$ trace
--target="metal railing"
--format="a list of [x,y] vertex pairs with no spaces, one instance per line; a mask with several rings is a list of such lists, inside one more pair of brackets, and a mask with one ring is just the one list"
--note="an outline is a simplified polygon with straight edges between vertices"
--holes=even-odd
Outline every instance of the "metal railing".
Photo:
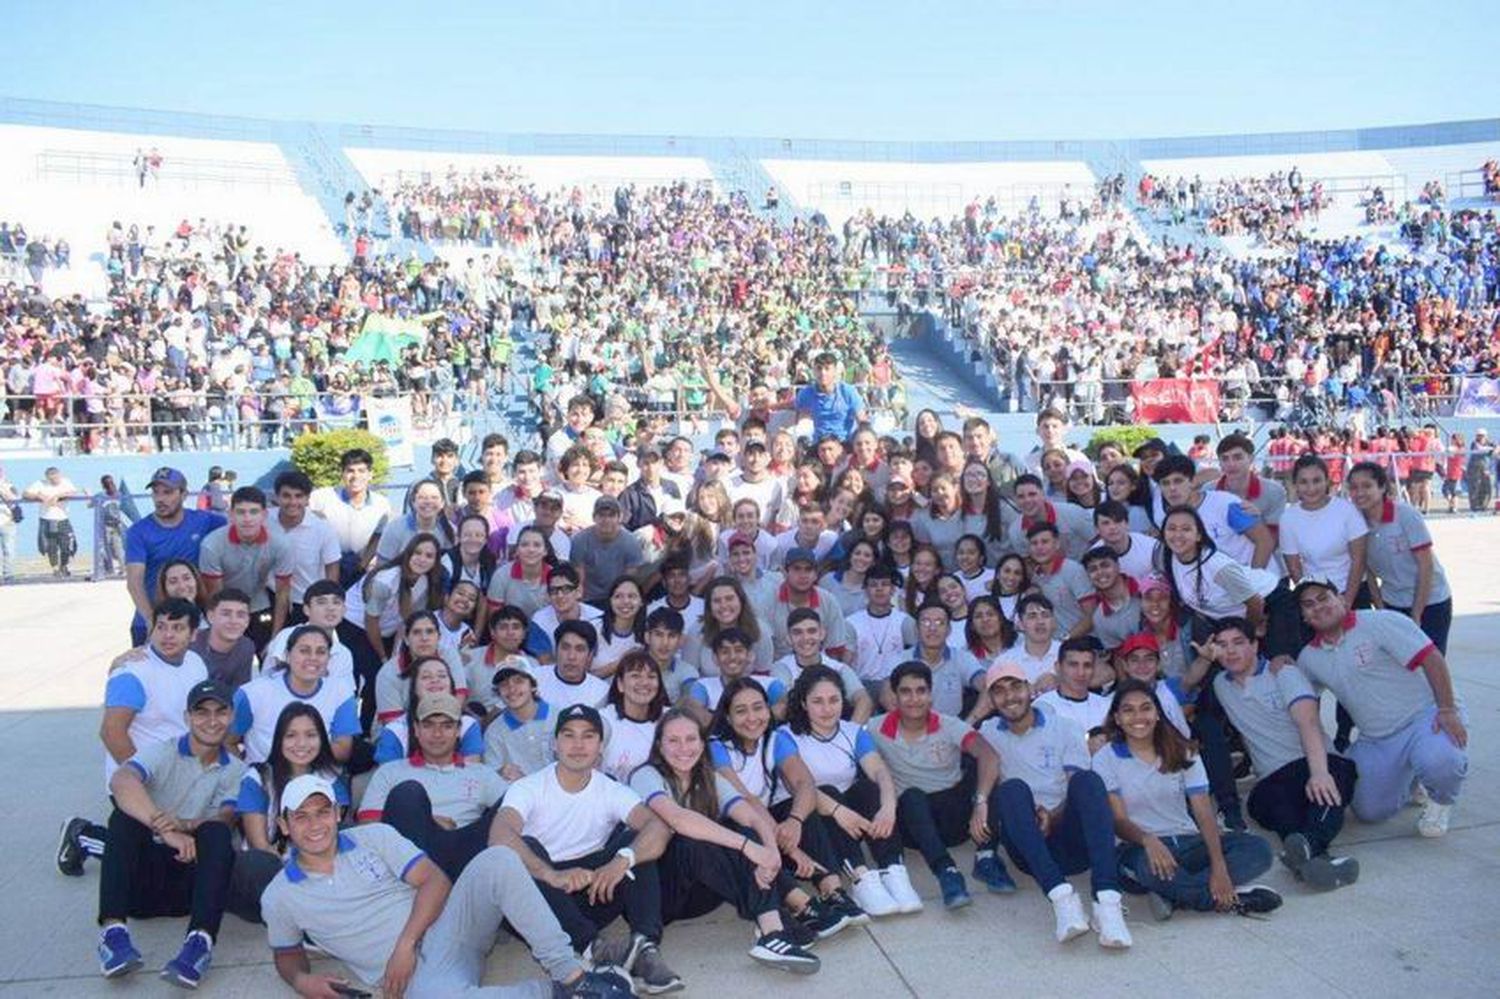
[[289,167],[282,164],[172,156],[164,158],[159,167],[149,169],[143,182],[134,156],[123,152],[85,151],[47,149],[36,154],[36,173],[38,178],[153,188],[160,186],[193,190],[205,187],[219,187],[229,189],[260,189],[274,194],[296,189],[300,186]]

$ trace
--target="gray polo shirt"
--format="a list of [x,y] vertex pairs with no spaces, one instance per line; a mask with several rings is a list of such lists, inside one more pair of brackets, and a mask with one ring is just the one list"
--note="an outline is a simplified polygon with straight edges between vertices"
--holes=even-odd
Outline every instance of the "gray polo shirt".
[[[845,617],[836,597],[824,587],[814,587],[808,605],[817,612],[826,632],[824,646],[828,649],[838,649],[848,646],[852,640],[848,630]],[[778,658],[792,653],[787,623],[788,618],[793,608],[789,603],[784,585],[763,608],[762,618],[771,624],[774,653]]]
[[[857,674],[845,664],[824,655],[821,665],[837,673],[840,679],[845,700],[852,703],[857,695],[866,692],[864,685]],[[780,681],[789,692],[805,668],[798,664],[795,653],[778,659],[771,667],[771,676]]]
[[1305,698],[1317,704],[1318,696],[1304,674],[1294,665],[1287,665],[1278,673],[1271,671],[1264,660],[1240,683],[1227,672],[1221,671],[1214,678],[1214,692],[1232,724],[1242,734],[1258,775],[1263,778],[1305,756],[1297,726],[1289,714],[1291,705]]
[[1081,564],[1069,558],[1061,558],[1045,572],[1032,567],[1032,583],[1052,602],[1059,635],[1066,636],[1084,617],[1083,601],[1095,593],[1093,586]]
[[924,733],[916,740],[909,740],[901,730],[899,711],[871,718],[865,726],[892,775],[898,795],[911,787],[930,794],[954,787],[962,778],[961,759],[964,750],[978,734],[961,720],[950,715],[931,712]]
[[[1045,521],[1053,523],[1058,529],[1064,553],[1068,559],[1078,560],[1090,548],[1096,536],[1091,511],[1075,504],[1064,502],[1055,503],[1048,500]],[[1010,548],[1023,554],[1027,551],[1029,543],[1026,533],[1030,528],[1044,521],[1018,517],[1008,527]]]
[[[1387,607],[1411,609],[1415,600],[1418,575],[1418,566],[1414,553],[1425,550],[1431,552],[1433,541],[1423,516],[1410,505],[1386,499],[1381,518],[1371,527],[1367,537],[1366,557],[1368,566],[1379,579],[1382,597]],[[1434,555],[1432,584],[1427,604],[1438,604],[1451,597],[1451,590],[1443,568]]]
[[1428,654],[1436,650],[1431,640],[1407,616],[1387,610],[1361,610],[1346,616],[1344,633],[1336,643],[1327,643],[1317,636],[1304,647],[1296,663],[1313,683],[1331,690],[1353,718],[1363,737],[1378,739],[1392,735],[1435,707],[1435,699],[1420,666]]
[[978,731],[1000,757],[1002,779],[1020,778],[1031,789],[1036,804],[1050,810],[1059,807],[1065,799],[1068,780],[1073,772],[1090,769],[1085,733],[1074,721],[1033,705],[1034,721],[1030,729],[1019,735],[1013,732],[1003,717],[995,716],[985,721]]
[[415,781],[427,790],[434,815],[444,817],[461,827],[478,820],[489,807],[499,802],[509,785],[494,769],[484,766],[466,765],[455,755],[455,764],[437,765],[414,758],[395,760],[378,766],[359,805],[358,816],[359,822],[378,822],[382,820],[386,799],[393,788],[406,781]]
[[512,714],[508,708],[500,713],[485,730],[484,766],[497,770],[507,765],[514,765],[528,775],[541,770],[555,761],[554,736],[555,723],[550,706],[544,701],[538,703],[536,713],[530,721],[523,721]]
[[201,821],[217,818],[223,807],[235,808],[239,786],[245,772],[245,763],[221,747],[217,760],[205,767],[192,753],[190,737],[184,733],[180,738],[153,743],[140,750],[122,765],[131,769],[140,777],[157,808],[185,820]]
[[1188,796],[1208,793],[1208,779],[1201,759],[1194,756],[1186,769],[1172,773],[1162,773],[1156,764],[1148,764],[1135,757],[1125,742],[1109,742],[1092,756],[1092,769],[1099,774],[1108,792],[1121,798],[1129,819],[1145,832],[1158,837],[1198,834],[1198,828],[1187,806]]
[[603,600],[618,577],[641,565],[644,559],[641,543],[632,533],[623,530],[612,540],[607,542],[601,539],[597,527],[589,527],[573,535],[570,561],[584,571],[584,599],[591,601]]
[[276,586],[281,579],[291,580],[295,567],[291,545],[285,537],[277,537],[264,530],[261,540],[246,541],[240,538],[232,524],[215,529],[203,539],[200,547],[198,565],[203,576],[219,580],[224,588],[237,588],[249,595],[252,611],[266,610],[272,605],[267,589]]
[[1123,606],[1112,609],[1097,593],[1083,606],[1093,614],[1091,632],[1107,651],[1120,646],[1126,638],[1142,630],[1141,605],[1139,596],[1132,592]]
[[[936,664],[929,662],[923,657],[919,645],[904,650],[898,663],[913,660],[920,661],[928,666],[932,674],[932,709],[942,714],[960,716],[963,712],[964,692],[973,686],[975,679],[983,673],[985,668],[968,649],[955,649],[951,644],[944,647],[941,661]],[[889,674],[885,679],[889,683]]]
[[382,978],[386,962],[409,917],[417,890],[403,880],[424,853],[388,825],[372,824],[339,831],[334,870],[331,875],[308,874],[298,866],[298,851],[293,847],[283,868],[265,889],[260,903],[272,951],[300,950],[306,933],[319,947],[342,962],[364,983],[378,983]]

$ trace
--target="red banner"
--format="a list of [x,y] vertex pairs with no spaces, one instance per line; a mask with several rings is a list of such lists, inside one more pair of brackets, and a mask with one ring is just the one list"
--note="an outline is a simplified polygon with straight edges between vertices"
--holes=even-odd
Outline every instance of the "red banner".
[[1158,379],[1134,382],[1131,387],[1136,422],[1149,424],[1162,423],[1215,423],[1218,417],[1220,402],[1220,384],[1216,378],[1179,379]]

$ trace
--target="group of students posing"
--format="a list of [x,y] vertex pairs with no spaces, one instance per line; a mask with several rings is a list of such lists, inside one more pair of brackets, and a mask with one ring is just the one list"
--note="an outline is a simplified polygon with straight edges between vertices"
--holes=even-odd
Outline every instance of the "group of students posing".
[[[919,456],[854,438],[818,441],[808,460],[784,485],[799,504],[797,525],[777,532],[752,494],[767,473],[763,423],[747,419],[742,453],[709,455],[682,489],[663,476],[661,452],[641,450],[623,489],[593,491],[590,519],[548,513],[530,482],[505,484],[489,507],[466,510],[439,474],[410,491],[408,513],[375,521],[361,544],[318,545],[327,574],[296,591],[297,545],[273,545],[265,495],[248,486],[231,497],[231,519],[196,539],[207,558],[158,559],[145,641],[113,665],[101,731],[113,810],[107,823],[66,822],[57,863],[69,875],[100,858],[100,963],[107,978],[141,967],[126,918],[187,914],[189,934],[162,977],[191,988],[204,976],[224,912],[265,923],[280,975],[303,996],[351,995],[358,987],[311,971],[305,952],[316,946],[391,995],[474,993],[502,919],[522,937],[550,977],[492,994],[616,995],[683,988],[662,953],[663,927],[728,904],[753,927],[751,958],[798,974],[818,970],[817,942],[869,920],[922,910],[904,855],[916,849],[950,911],[973,902],[952,850],[973,843],[972,877],[996,894],[1017,890],[1008,865],[1032,877],[1051,901],[1059,943],[1093,932],[1107,949],[1132,946],[1121,896],[1142,895],[1158,920],[1180,909],[1263,914],[1283,903],[1259,878],[1275,857],[1244,816],[1279,838],[1279,860],[1310,890],[1333,890],[1358,879],[1358,860],[1329,852],[1350,807],[1361,821],[1384,821],[1415,799],[1422,836],[1442,836],[1467,769],[1465,720],[1444,657],[1453,603],[1420,514],[1392,498],[1382,466],[1360,463],[1348,472],[1349,499],[1332,495],[1322,460],[1300,456],[1291,477],[1296,499],[1254,471],[1254,445],[1237,434],[1220,441],[1212,475],[1157,441],[1111,464],[1092,507],[1049,498],[1043,454],[1063,447],[1056,414],[1041,415],[1039,446],[1023,459],[1000,451],[982,419],[931,440],[924,483],[911,474]],[[155,555],[183,521],[180,476],[166,468],[153,479]],[[717,491],[736,497],[707,545],[675,542],[711,521],[698,498]],[[310,482],[282,477],[276,499],[306,511]],[[1330,745],[1319,714],[1324,689],[1338,701],[1339,730]],[[626,526],[647,498],[655,510],[644,526]],[[1066,878],[1089,873],[1087,900]],[[328,515],[344,536],[355,515]]]

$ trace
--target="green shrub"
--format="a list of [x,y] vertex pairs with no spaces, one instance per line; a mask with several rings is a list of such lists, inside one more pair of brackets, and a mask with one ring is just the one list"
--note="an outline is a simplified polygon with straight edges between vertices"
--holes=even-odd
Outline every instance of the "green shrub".
[[1133,454],[1134,450],[1149,439],[1161,436],[1155,427],[1139,425],[1103,427],[1094,433],[1086,448],[1088,455],[1093,459],[1097,459],[1100,447],[1107,443],[1114,443],[1120,445],[1127,456]]
[[291,463],[311,478],[315,486],[334,486],[341,482],[340,460],[343,453],[352,449],[361,448],[368,451],[374,458],[373,483],[384,482],[389,470],[389,463],[384,443],[379,437],[365,430],[350,428],[300,434],[291,444]]

